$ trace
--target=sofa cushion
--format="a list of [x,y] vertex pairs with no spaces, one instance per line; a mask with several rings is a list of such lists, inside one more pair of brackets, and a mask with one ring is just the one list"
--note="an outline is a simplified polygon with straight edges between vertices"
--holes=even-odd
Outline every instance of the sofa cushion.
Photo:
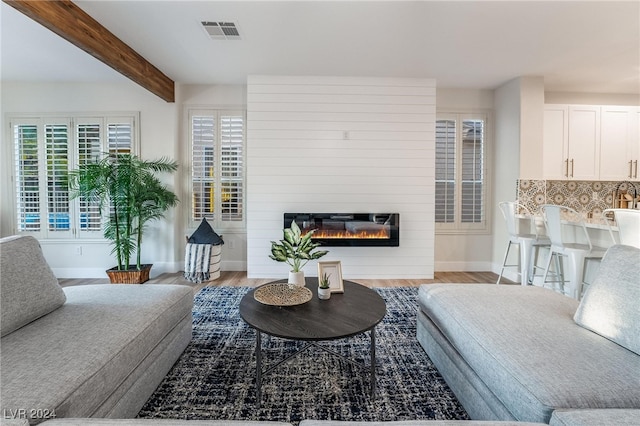
[[553,412],[550,422],[550,426],[601,426],[605,425],[626,426],[636,426],[640,425],[640,409],[584,409],[582,410],[557,410]]
[[555,408],[640,408],[640,357],[595,333],[578,326],[572,319],[579,302],[541,287],[486,284],[466,284],[421,285],[419,292],[420,309],[430,318],[464,360],[518,421],[548,422]]
[[0,332],[2,337],[62,306],[66,300],[65,295],[55,276],[44,258],[39,242],[31,236],[14,236],[0,239],[0,325]]
[[637,266],[640,265],[640,249],[635,247],[620,245],[613,245],[605,254],[593,283],[588,287],[574,317],[575,322],[579,325],[595,332],[640,355],[640,272]]
[[190,318],[193,304],[193,292],[190,287],[174,285],[87,285],[64,288],[68,300],[62,307],[2,338],[2,374],[1,389],[3,410],[22,408],[48,410],[60,417],[90,417],[168,334],[185,318]]

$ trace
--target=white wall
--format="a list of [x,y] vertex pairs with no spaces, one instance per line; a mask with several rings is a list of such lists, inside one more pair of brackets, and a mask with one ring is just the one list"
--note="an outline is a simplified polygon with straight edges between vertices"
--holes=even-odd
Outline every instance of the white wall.
[[[521,165],[530,160],[535,165],[527,164],[528,169],[532,170],[537,165],[541,166],[541,151],[537,152],[542,140],[542,114],[544,102],[544,85],[541,77],[521,77],[510,81],[495,90],[496,133],[494,155],[493,204],[493,234],[492,255],[493,263],[491,271],[498,273],[501,267],[508,240],[504,218],[497,207],[498,203],[502,201],[514,201],[517,197],[517,181],[521,173]],[[510,279],[517,280],[517,275],[511,271],[506,271],[505,276]],[[511,251],[517,256],[517,250]],[[514,259],[508,263],[515,263]]]
[[[396,79],[317,77],[285,77],[251,76],[247,88],[248,135],[247,157],[248,171],[247,271],[249,277],[285,277],[289,267],[269,259],[270,241],[282,239],[283,212],[400,212],[400,247],[332,247],[323,260],[341,260],[344,278],[429,278],[433,277],[434,227],[434,128],[436,96],[434,79]],[[305,272],[309,277],[317,274],[315,262],[307,265]]]
[[[1,210],[2,222],[2,237],[14,233],[12,191],[6,191],[11,173],[11,151],[12,141],[7,129],[6,113],[55,113],[140,111],[140,157],[153,159],[165,156],[175,159],[178,138],[176,104],[168,103],[125,79],[123,84],[88,84],[45,83],[39,84],[3,83],[2,92],[3,129],[2,134],[2,183],[3,189]],[[108,245],[101,241],[74,240],[62,242],[43,241],[42,246],[47,260],[58,277],[105,277],[104,271],[115,264]],[[165,220],[152,224],[143,243],[142,262],[154,264],[153,275],[175,268],[175,235],[176,209],[169,211]],[[168,178],[167,183],[175,189],[176,175]]]

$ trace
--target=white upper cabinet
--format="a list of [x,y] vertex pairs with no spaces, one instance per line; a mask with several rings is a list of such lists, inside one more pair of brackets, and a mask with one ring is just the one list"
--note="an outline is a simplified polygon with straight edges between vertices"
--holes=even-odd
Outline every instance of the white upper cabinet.
[[587,180],[638,180],[638,162],[640,155],[640,109],[636,107],[617,106],[564,105],[546,104],[544,113],[543,174],[544,179],[560,180],[564,179]]
[[600,127],[600,107],[596,106],[560,105],[545,105],[543,143],[543,168],[544,178],[557,180],[564,179],[589,180],[598,179],[599,169]]
[[543,133],[543,178],[548,179],[557,180],[566,179],[568,175],[568,162],[566,161],[568,154],[568,106],[564,105],[545,105]]
[[599,175],[600,131],[600,107],[596,106],[569,106],[569,147],[567,161],[568,159],[568,178],[579,180],[591,180],[598,179]]
[[611,106],[603,106],[601,112],[600,179],[604,180],[616,180],[637,179],[638,145],[638,112],[635,108]]

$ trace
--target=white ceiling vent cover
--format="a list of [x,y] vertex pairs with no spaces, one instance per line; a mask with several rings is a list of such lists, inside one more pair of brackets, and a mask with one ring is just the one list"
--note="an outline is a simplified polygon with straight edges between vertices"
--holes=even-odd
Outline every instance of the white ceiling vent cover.
[[241,38],[236,24],[232,22],[223,22],[205,21],[200,22],[211,39],[218,40],[240,40]]

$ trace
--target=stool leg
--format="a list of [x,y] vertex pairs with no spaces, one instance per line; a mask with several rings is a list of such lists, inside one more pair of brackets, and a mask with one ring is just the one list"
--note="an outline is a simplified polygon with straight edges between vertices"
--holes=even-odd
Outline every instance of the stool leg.
[[529,281],[533,244],[533,240],[525,239],[520,244],[520,259],[521,279],[521,285],[528,285]]
[[585,261],[585,254],[582,252],[572,252],[567,256],[569,257],[571,278],[569,291],[568,295],[574,299],[578,300],[581,293],[583,277],[583,269]]
[[542,283],[543,287],[547,287],[547,279],[551,263],[554,253],[550,248],[545,265],[543,279]]
[[558,289],[553,289],[565,295],[564,283],[565,284],[564,272],[563,267],[563,263],[561,258],[561,254],[555,252],[555,262],[556,276],[558,280],[554,282],[559,284]]
[[510,249],[512,243],[510,240],[509,242],[506,249],[504,258],[501,270],[497,280],[496,284],[500,284],[500,281],[503,275],[504,270],[506,265]]

